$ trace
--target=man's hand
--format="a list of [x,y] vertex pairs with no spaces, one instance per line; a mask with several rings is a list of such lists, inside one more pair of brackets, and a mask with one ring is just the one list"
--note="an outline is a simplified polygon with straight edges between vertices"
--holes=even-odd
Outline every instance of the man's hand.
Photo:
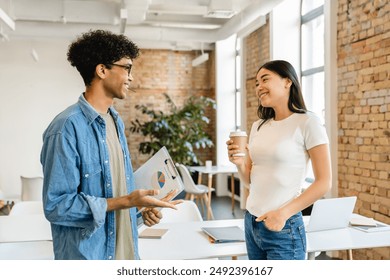
[[[163,218],[163,217],[160,211],[159,211],[155,208],[147,207],[149,208],[144,208],[143,212],[142,210],[142,215],[145,225],[150,226],[152,226],[159,223],[161,218]],[[176,193],[176,191],[171,191],[169,194],[160,200],[168,202]],[[170,202],[174,205],[178,205],[176,204],[182,203],[182,200],[177,200]]]
[[175,205],[181,203],[181,200],[177,200],[170,202],[168,201],[173,198],[177,191],[172,191],[167,194],[164,198],[158,199],[152,196],[158,195],[159,190],[153,190],[137,189],[132,192],[128,195],[116,198],[111,198],[107,199],[107,211],[111,211],[115,210],[131,208],[132,207],[136,207],[140,209],[154,207],[165,207],[175,209],[177,209]]
[[161,212],[155,208],[147,208],[142,211],[142,216],[145,225],[149,226],[149,227],[159,223],[162,216]]

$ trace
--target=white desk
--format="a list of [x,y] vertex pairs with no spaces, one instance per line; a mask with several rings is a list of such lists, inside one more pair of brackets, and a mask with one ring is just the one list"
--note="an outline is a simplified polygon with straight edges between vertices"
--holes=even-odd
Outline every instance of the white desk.
[[45,260],[54,258],[51,230],[50,224],[46,219],[43,214],[34,214],[30,215],[22,215],[0,216],[0,260],[15,260],[19,259],[24,260],[38,259]]
[[[210,242],[206,234],[200,228],[204,226],[229,226],[234,225],[243,226],[243,219],[234,219],[232,220],[217,220],[197,222],[171,223],[158,224],[153,228],[167,228],[170,230],[160,239],[139,239],[139,250],[140,258],[146,260],[159,260],[166,259],[170,260],[201,259],[240,256],[247,254],[246,249],[245,242],[230,243],[214,244]],[[139,230],[140,233],[146,227],[142,227]]]
[[45,218],[43,214],[33,214],[29,215],[16,215],[0,216],[0,243],[14,242],[37,241],[45,241],[52,240],[51,227],[49,221]]
[[[218,220],[197,222],[175,223],[157,224],[154,228],[169,228],[167,234],[160,239],[139,239],[139,251],[141,259],[163,260],[164,259],[200,259],[242,256],[247,254],[245,242],[214,244],[210,243],[207,236],[202,232],[201,227],[206,226],[224,226],[237,225],[243,227],[243,219],[235,219],[231,220]],[[314,259],[316,252],[358,249],[390,246],[390,232],[386,231],[373,233],[367,233],[350,227],[343,229],[307,233],[307,247],[308,259]],[[305,215],[304,220],[310,218]],[[141,231],[145,228],[140,228],[140,233]]]
[[[234,208],[235,202],[234,197],[235,189],[234,178],[234,174],[237,173],[237,169],[235,165],[229,165],[225,166],[213,166],[209,168],[205,166],[188,166],[188,169],[193,172],[195,172],[193,171],[199,172],[198,180],[198,184],[201,184],[202,176],[203,173],[208,175],[208,183],[207,185],[209,189],[208,198],[209,203],[211,203],[211,196],[212,180],[212,176],[216,174],[222,174],[226,173],[231,174],[231,182],[232,204],[232,212],[234,215]],[[212,218],[211,217],[208,212],[208,219]]]
[[[386,247],[390,246],[390,231],[374,232],[369,233],[350,227],[346,227],[348,228],[307,233],[307,245],[308,259],[314,259],[316,252],[327,251],[332,251],[347,250],[380,247]],[[309,216],[305,216],[304,220],[308,221]],[[358,216],[360,215],[354,214],[352,216]]]

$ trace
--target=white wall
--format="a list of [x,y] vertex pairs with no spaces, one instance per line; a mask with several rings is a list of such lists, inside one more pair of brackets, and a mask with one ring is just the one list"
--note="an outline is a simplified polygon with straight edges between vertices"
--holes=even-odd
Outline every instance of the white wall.
[[288,1],[284,1],[275,7],[270,14],[270,54],[271,60],[285,60],[291,63],[299,76],[300,70],[300,0],[290,0]]
[[[55,116],[66,107],[76,102],[78,97],[84,89],[83,82],[76,69],[69,64],[66,58],[67,49],[69,42],[49,40],[40,42],[12,40],[8,42],[0,42],[0,95],[1,99],[0,120],[0,187],[7,198],[14,198],[19,196],[21,192],[20,175],[33,176],[42,174],[39,158],[42,142],[42,134],[44,130]],[[30,52],[34,47],[39,57],[39,61],[35,62]]]

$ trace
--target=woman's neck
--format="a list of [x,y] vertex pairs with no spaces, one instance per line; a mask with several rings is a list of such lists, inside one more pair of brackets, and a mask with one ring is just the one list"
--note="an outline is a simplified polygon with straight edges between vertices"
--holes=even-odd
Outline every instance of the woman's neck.
[[283,108],[285,109],[281,109],[275,110],[274,108],[275,112],[275,116],[274,120],[277,121],[279,121],[287,118],[293,114],[294,113],[287,108]]

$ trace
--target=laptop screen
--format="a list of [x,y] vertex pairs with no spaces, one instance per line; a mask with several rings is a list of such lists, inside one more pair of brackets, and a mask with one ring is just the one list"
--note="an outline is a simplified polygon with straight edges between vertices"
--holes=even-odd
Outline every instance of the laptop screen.
[[310,232],[328,230],[343,228],[348,227],[356,201],[357,197],[355,195],[350,197],[335,198],[325,199],[320,199],[314,203],[309,222],[306,228],[306,232]]

